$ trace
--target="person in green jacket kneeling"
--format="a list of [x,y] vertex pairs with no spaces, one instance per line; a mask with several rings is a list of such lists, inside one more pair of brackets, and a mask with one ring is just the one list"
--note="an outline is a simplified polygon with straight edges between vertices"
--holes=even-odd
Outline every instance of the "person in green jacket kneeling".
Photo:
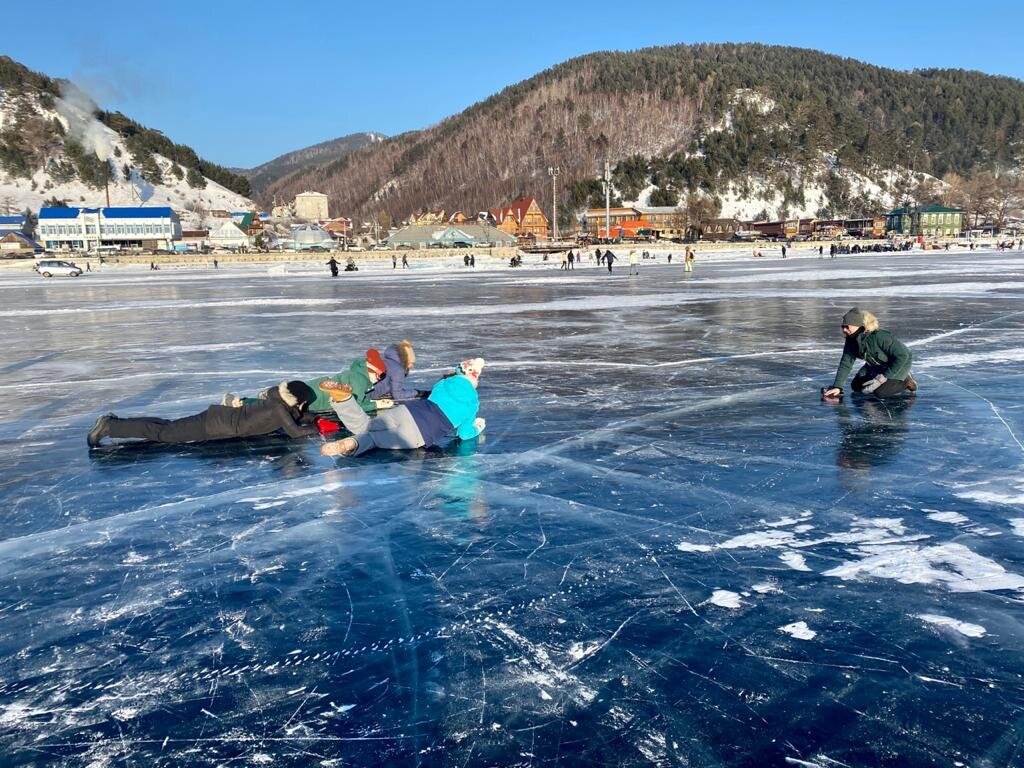
[[479,401],[476,389],[485,362],[481,357],[461,362],[452,373],[436,383],[427,399],[416,399],[399,405],[372,419],[355,403],[352,391],[348,385],[327,380],[320,383],[319,388],[331,397],[335,411],[345,428],[352,432],[352,436],[323,445],[320,452],[326,456],[356,456],[372,449],[405,450],[440,445],[450,438],[470,440],[479,436],[486,426],[485,419],[478,417]]
[[842,317],[842,331],[845,337],[844,349],[832,387],[823,388],[822,395],[825,399],[839,399],[842,395],[844,385],[857,359],[863,359],[866,363],[856,373],[851,383],[851,387],[855,393],[871,394],[881,398],[897,395],[905,390],[916,392],[917,385],[911,374],[912,355],[908,347],[898,340],[892,332],[880,328],[877,318],[870,312],[853,307]]

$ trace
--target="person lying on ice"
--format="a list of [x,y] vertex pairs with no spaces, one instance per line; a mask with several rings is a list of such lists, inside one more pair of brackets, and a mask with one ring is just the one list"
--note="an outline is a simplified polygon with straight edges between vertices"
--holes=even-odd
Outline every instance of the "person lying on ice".
[[485,420],[477,416],[479,403],[476,387],[485,362],[481,357],[464,361],[450,374],[435,384],[428,398],[413,400],[395,407],[374,418],[369,418],[355,402],[349,386],[328,380],[320,383],[321,390],[330,394],[336,414],[353,436],[322,445],[321,453],[326,456],[356,456],[372,449],[403,450],[439,445],[450,437],[469,440],[481,435],[485,427]]
[[429,396],[430,392],[406,387],[405,380],[414,367],[416,357],[412,343],[408,340],[402,340],[396,344],[388,346],[383,353],[382,358],[387,370],[385,376],[374,385],[369,397],[374,400],[384,399],[396,402],[401,402]]
[[[391,407],[394,403],[382,396],[376,399],[372,399],[371,389],[387,374],[387,367],[378,350],[370,348],[366,353],[365,358],[354,361],[347,371],[331,376],[318,377],[305,382],[315,395],[307,410],[311,413],[330,413],[332,409],[331,399],[318,388],[321,381],[330,380],[345,384],[351,387],[355,400],[364,411],[369,413],[375,410]],[[226,394],[222,401],[223,405],[238,407],[264,399],[274,389],[270,388],[260,392],[257,398],[239,397],[231,393]]]
[[86,437],[90,449],[99,446],[103,438],[135,438],[161,443],[187,443],[267,435],[282,429],[291,438],[305,437],[318,434],[317,427],[308,424],[308,405],[316,399],[316,393],[302,381],[282,382],[263,399],[248,403],[238,408],[221,405],[211,405],[204,412],[174,420],[150,417],[119,418],[112,413],[99,417]]
[[855,393],[873,394],[881,398],[893,396],[906,390],[914,392],[918,387],[911,375],[912,353],[891,331],[880,329],[877,318],[870,312],[853,308],[842,317],[842,331],[845,337],[843,353],[832,387],[822,389],[822,396],[827,399],[839,399],[842,395],[843,387],[856,359],[864,359],[865,363],[854,376],[850,386]]

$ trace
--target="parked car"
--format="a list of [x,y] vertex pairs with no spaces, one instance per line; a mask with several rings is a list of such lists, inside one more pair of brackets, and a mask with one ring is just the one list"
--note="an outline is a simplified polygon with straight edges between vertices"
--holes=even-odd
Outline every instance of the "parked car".
[[57,260],[44,259],[39,261],[33,269],[44,277],[62,276],[76,277],[82,275],[82,269],[72,262]]

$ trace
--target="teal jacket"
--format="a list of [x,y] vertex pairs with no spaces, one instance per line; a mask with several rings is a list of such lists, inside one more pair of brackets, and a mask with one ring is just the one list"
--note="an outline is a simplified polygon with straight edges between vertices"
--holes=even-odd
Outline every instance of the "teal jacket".
[[872,331],[862,331],[857,335],[846,338],[842,355],[834,382],[832,387],[842,387],[848,378],[856,359],[864,359],[867,365],[885,375],[887,379],[904,380],[910,374],[912,355],[909,349],[890,331],[883,329]]
[[428,399],[438,406],[455,429],[457,437],[464,440],[473,439],[480,434],[474,422],[479,410],[479,401],[476,389],[465,376],[455,375],[441,380],[435,384]]

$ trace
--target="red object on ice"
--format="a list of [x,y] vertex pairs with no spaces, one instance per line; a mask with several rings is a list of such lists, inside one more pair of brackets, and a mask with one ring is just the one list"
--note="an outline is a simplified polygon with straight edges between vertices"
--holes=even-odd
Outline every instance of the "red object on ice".
[[340,425],[333,421],[322,418],[318,418],[316,423],[319,431],[322,436],[326,436],[340,431]]

